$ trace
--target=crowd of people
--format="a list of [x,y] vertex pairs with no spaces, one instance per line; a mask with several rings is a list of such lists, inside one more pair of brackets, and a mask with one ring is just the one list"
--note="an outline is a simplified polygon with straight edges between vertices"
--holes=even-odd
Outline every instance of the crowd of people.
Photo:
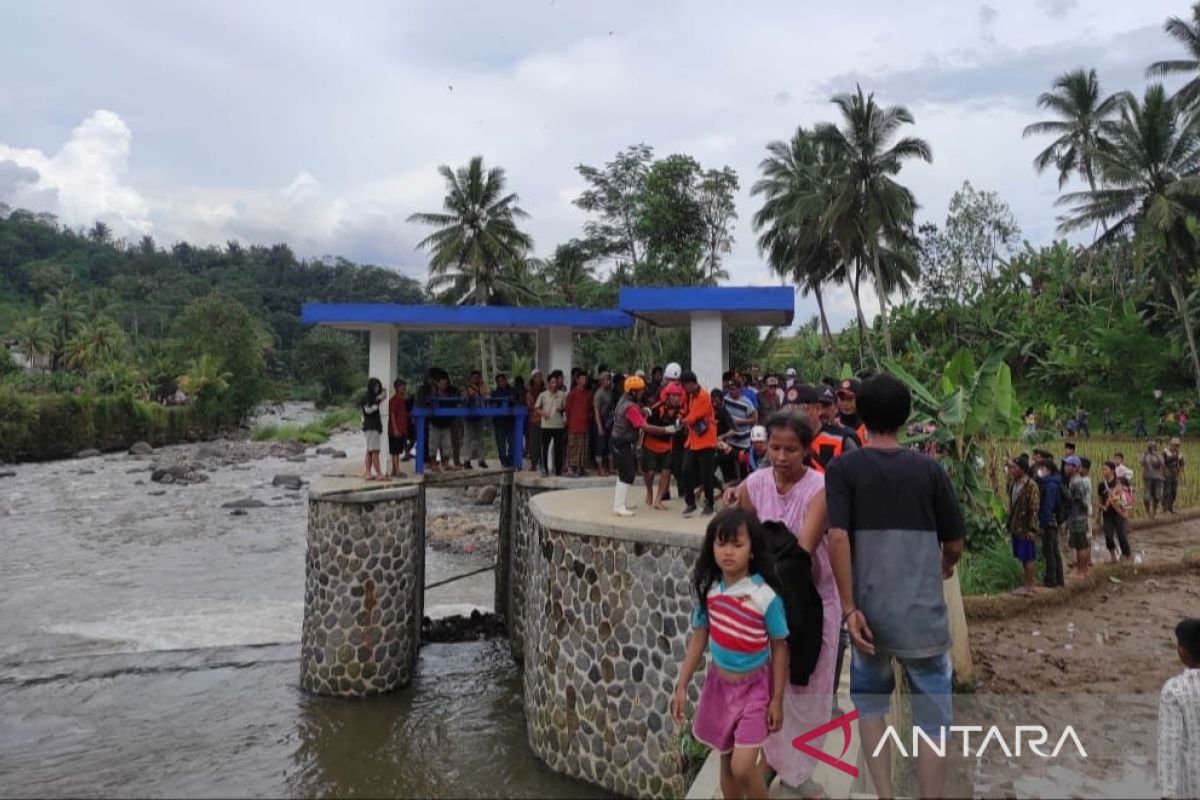
[[[533,370],[527,380],[498,373],[493,387],[485,386],[480,370],[471,372],[460,390],[443,369],[431,368],[415,392],[409,392],[404,378],[397,378],[390,395],[374,377],[359,402],[367,448],[362,477],[372,481],[404,476],[400,464],[412,458],[415,441],[414,407],[471,407],[523,405],[527,411],[522,431],[511,416],[427,417],[426,468],[432,472],[487,468],[487,427],[491,428],[499,465],[528,469],[547,476],[623,475],[623,484],[645,483],[645,506],[665,511],[672,479],[685,500],[683,512],[713,514],[718,493],[730,491],[757,469],[767,465],[765,420],[779,410],[795,410],[807,419],[815,432],[811,461],[819,471],[834,457],[863,445],[865,429],[855,410],[859,379],[829,380],[815,386],[798,383],[794,369],[764,375],[756,365],[724,373],[721,387],[702,388],[694,373],[674,363],[625,375],[600,366],[593,372],[573,368],[569,379],[560,371]],[[523,437],[524,464],[513,464],[515,437]],[[379,455],[386,440],[391,462],[385,472]],[[622,502],[613,506],[618,514],[630,513]],[[702,505],[690,489],[703,491]],[[617,407],[633,405],[635,416]],[[386,403],[387,431],[383,422]]]
[[[1189,407],[1184,405],[1177,407],[1165,407],[1160,410],[1157,417],[1157,435],[1161,437],[1175,433],[1181,438],[1187,436],[1189,421]],[[1078,405],[1074,413],[1053,421],[1051,428],[1058,434],[1069,437],[1079,436],[1086,438],[1091,437],[1090,422],[1091,413],[1082,405]],[[1039,430],[1039,417],[1032,405],[1023,412],[1023,433],[1030,434]],[[1115,435],[1119,434],[1118,421],[1114,416],[1110,407],[1105,407],[1102,412],[1103,433],[1107,435]],[[1133,435],[1138,438],[1146,438],[1150,435],[1147,428],[1145,413],[1138,412],[1131,423]]]
[[[532,373],[527,384],[500,374],[490,391],[476,371],[460,392],[435,368],[412,396],[399,379],[390,398],[375,380],[361,402],[369,453],[364,467],[378,474],[383,429],[374,416],[389,402],[388,435],[392,474],[411,454],[414,405],[523,404],[528,411],[525,430],[514,430],[513,416],[490,417],[499,463],[513,467],[514,439],[524,435],[529,469],[548,475],[616,474],[612,513],[629,517],[628,496],[641,477],[648,509],[665,510],[674,488],[683,504],[683,515],[712,514],[694,571],[692,631],[669,708],[677,723],[686,724],[687,688],[704,655],[710,660],[690,728],[696,738],[721,754],[720,789],[723,797],[763,797],[774,776],[803,796],[824,796],[813,776],[824,737],[810,734],[830,721],[845,648],[851,646],[850,692],[874,786],[892,786],[892,760],[885,722],[900,669],[909,690],[914,724],[935,741],[953,722],[949,621],[941,582],[952,576],[963,549],[965,522],[945,469],[930,454],[898,440],[911,415],[912,397],[904,383],[887,374],[804,385],[790,369],[783,376],[759,374],[755,368],[725,372],[721,387],[702,388],[696,374],[673,363],[645,374],[574,373]],[[1119,452],[1103,464],[1095,487],[1090,476],[1092,462],[1067,442],[1061,459],[1042,449],[1009,460],[1013,552],[1026,566],[1025,592],[1031,592],[1040,541],[1047,587],[1064,583],[1060,535],[1065,531],[1073,556],[1070,575],[1084,575],[1091,566],[1090,533],[1093,521],[1103,529],[1112,559],[1132,557],[1127,523],[1136,477]],[[1182,622],[1176,633],[1185,673],[1164,687],[1160,721],[1160,770],[1164,786],[1195,787],[1194,721],[1200,648],[1200,619]],[[484,417],[429,418],[430,469],[484,468]],[[1184,461],[1176,438],[1161,453],[1153,442],[1141,457],[1143,498],[1148,513],[1172,512]],[[916,752],[920,796],[943,796],[946,762],[936,749],[922,745]],[[718,494],[727,507],[715,513]]]
[[[1091,458],[1077,454],[1075,442],[1066,441],[1061,459],[1043,449],[1035,449],[1032,456],[1023,452],[1005,463],[1010,478],[1008,527],[1014,557],[1023,564],[1024,582],[1014,593],[1025,596],[1034,594],[1039,545],[1043,564],[1043,585],[1048,588],[1064,586],[1067,580],[1086,578],[1092,565],[1092,530],[1102,531],[1111,562],[1135,558],[1130,542],[1128,521],[1136,502],[1135,484],[1139,481],[1133,468],[1126,464],[1123,452],[1117,452],[1101,464],[1099,476],[1093,483]],[[1157,441],[1149,441],[1140,458],[1142,501],[1147,516],[1153,520],[1160,511],[1174,515],[1179,485],[1185,466],[1180,437],[1174,437],[1160,453]],[[1064,560],[1062,547],[1064,538],[1070,557]],[[1065,560],[1070,560],[1070,570],[1065,570]]]

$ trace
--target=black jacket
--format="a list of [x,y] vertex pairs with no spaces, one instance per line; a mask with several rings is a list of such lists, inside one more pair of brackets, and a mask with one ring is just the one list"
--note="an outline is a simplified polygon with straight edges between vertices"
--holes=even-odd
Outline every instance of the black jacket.
[[811,555],[799,545],[796,538],[781,521],[764,522],[770,552],[778,577],[785,614],[789,630],[789,683],[796,685],[807,685],[817,663],[821,650],[823,630],[823,602],[813,580]]

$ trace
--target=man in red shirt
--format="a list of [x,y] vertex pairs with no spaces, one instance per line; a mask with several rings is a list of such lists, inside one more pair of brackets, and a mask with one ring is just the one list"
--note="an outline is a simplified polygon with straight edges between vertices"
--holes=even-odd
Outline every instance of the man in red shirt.
[[581,371],[575,376],[575,385],[567,395],[564,412],[566,417],[567,437],[567,451],[566,464],[569,476],[580,477],[586,474],[585,470],[588,459],[589,439],[593,414],[593,394],[588,388],[588,374]]
[[389,407],[388,428],[388,437],[390,460],[390,477],[403,477],[404,473],[400,469],[399,464],[401,456],[405,454],[410,443],[410,422],[406,394],[406,385],[404,379],[398,378],[394,380],[394,391],[388,402]]
[[689,370],[682,374],[681,381],[688,399],[687,410],[683,420],[687,430],[687,436],[682,470],[685,484],[681,490],[686,505],[682,516],[689,517],[696,513],[695,490],[699,484],[704,488],[705,501],[703,515],[714,514],[715,463],[717,440],[717,429],[714,411],[710,395],[699,384],[696,374]]

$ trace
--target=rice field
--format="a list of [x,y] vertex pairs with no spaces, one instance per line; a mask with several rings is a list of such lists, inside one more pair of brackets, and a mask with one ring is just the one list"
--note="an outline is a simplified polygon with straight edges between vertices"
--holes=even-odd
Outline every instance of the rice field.
[[[1124,454],[1126,463],[1135,473],[1134,487],[1137,504],[1130,519],[1141,519],[1147,516],[1141,502],[1142,485],[1140,459],[1149,441],[1158,441],[1160,454],[1170,436],[1153,439],[1116,436],[1094,436],[1089,438],[1075,438],[1076,455],[1089,458],[1092,462],[1091,477],[1094,484],[1101,479],[1101,465],[1118,451]],[[1031,453],[1034,448],[1043,449],[1061,458],[1065,439],[1060,438],[1038,445],[1030,445],[1017,439],[986,441],[983,445],[989,482],[1002,500],[1006,495],[1008,478],[1004,465],[1007,459],[1022,452]],[[1181,449],[1185,464],[1180,480],[1177,496],[1176,509],[1181,510],[1200,506],[1200,463],[1193,459],[1200,459],[1200,440],[1184,439]]]

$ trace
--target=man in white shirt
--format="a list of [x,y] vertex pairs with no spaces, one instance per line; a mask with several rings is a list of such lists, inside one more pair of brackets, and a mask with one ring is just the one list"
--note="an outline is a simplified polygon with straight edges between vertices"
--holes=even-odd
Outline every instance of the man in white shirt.
[[1160,698],[1158,744],[1158,773],[1161,797],[1166,798],[1181,798],[1200,797],[1200,618],[1186,618],[1176,626],[1177,650],[1185,669],[1182,673],[1168,680],[1162,690]]

